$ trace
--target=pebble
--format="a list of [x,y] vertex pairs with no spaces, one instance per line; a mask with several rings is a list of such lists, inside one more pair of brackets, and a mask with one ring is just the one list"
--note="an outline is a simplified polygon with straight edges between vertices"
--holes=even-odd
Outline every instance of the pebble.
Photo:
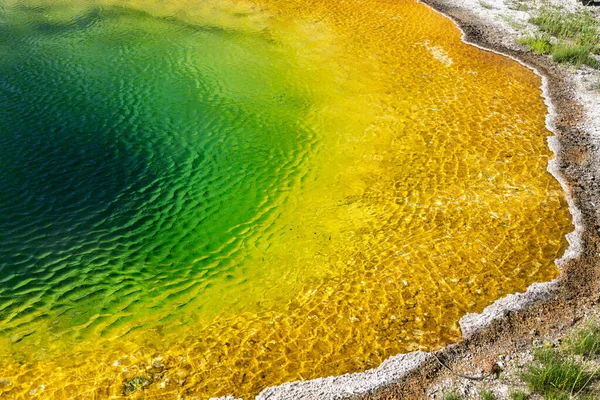
[[152,362],[152,367],[156,369],[160,369],[164,368],[164,365],[162,356],[158,355]]

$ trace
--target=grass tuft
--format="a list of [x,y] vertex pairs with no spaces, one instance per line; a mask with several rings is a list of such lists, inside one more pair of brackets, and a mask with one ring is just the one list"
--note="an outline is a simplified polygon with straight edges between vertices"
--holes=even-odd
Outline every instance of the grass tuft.
[[444,400],[462,400],[465,398],[456,390],[454,389],[450,391],[445,393],[444,394],[442,398]]
[[600,66],[600,62],[591,56],[591,49],[589,48],[564,43],[560,43],[552,48],[552,57],[553,61],[561,63],[569,63],[578,66],[587,65],[593,68],[597,68]]
[[572,398],[571,397],[568,393],[564,392],[560,392],[556,391],[548,394],[544,396],[544,400],[569,400]]
[[123,395],[128,396],[134,393],[147,387],[151,383],[147,378],[137,376],[127,382],[123,386]]
[[493,392],[489,390],[483,389],[479,394],[479,396],[481,400],[495,400],[495,396]]
[[482,0],[479,1],[479,2],[481,6],[487,9],[494,9],[494,7],[493,5]]
[[539,27],[542,32],[545,32],[560,39],[569,39],[576,40],[580,45],[593,44],[598,44],[600,37],[599,22],[593,16],[590,11],[584,10],[576,12],[565,12],[563,8],[546,6],[541,8],[538,14],[531,19],[531,22]]
[[540,349],[535,352],[534,361],[526,367],[522,374],[522,378],[527,382],[531,390],[535,391],[545,396],[556,396],[559,392],[563,391],[567,393],[578,393],[586,389],[594,378],[594,374],[587,372],[583,365],[570,358],[566,358],[562,356],[554,350],[550,349]]
[[520,43],[526,46],[532,51],[537,54],[550,54],[552,50],[552,45],[549,34],[534,34],[536,35],[527,36],[519,39],[519,43]]
[[[595,68],[600,68],[600,62],[592,54],[600,54],[600,22],[594,18],[593,14],[588,9],[575,12],[567,12],[560,7],[543,6],[539,12],[529,20],[540,28],[541,34],[526,37],[519,41],[537,54],[552,54],[553,60],[557,62],[574,64],[578,66],[585,65]],[[555,38],[553,44],[551,37]]]
[[530,6],[528,4],[524,3],[516,3],[518,4],[514,5],[512,9],[519,11],[528,11],[530,10]]
[[526,393],[521,391],[516,391],[518,392],[512,392],[510,395],[510,399],[513,400],[528,400],[529,398],[529,394]]
[[600,354],[600,325],[594,323],[576,332],[572,339],[569,341],[568,346],[569,350],[576,354],[586,356],[594,356]]
[[501,17],[505,22],[511,26],[514,30],[518,31],[522,30],[526,28],[526,25],[520,22],[511,16],[505,15]]

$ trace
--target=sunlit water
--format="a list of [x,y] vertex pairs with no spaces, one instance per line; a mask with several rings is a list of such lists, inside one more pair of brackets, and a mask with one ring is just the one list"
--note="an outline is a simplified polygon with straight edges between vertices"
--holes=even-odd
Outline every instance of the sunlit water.
[[365,370],[396,353],[435,348],[460,338],[457,320],[467,312],[478,312],[497,298],[558,275],[553,261],[563,253],[571,221],[559,185],[546,170],[549,158],[539,78],[516,62],[463,44],[453,23],[413,0],[323,1],[110,1],[0,0],[0,395],[9,398],[36,396],[58,398],[154,395],[159,397],[236,395],[248,398],[268,386],[293,380]]

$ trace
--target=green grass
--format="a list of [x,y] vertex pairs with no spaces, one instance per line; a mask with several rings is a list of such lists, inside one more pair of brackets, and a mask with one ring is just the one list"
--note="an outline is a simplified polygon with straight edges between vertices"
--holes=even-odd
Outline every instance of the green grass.
[[550,54],[552,50],[552,45],[550,37],[548,34],[534,34],[536,35],[527,36],[520,39],[518,42],[528,47],[532,51],[537,54]]
[[536,35],[524,37],[519,41],[537,54],[551,54],[554,61],[562,63],[570,63],[578,66],[585,65],[595,68],[600,68],[600,63],[592,54],[600,54],[600,23],[593,16],[590,11],[586,10],[570,13],[559,7],[543,6],[530,21],[538,27],[541,33]]
[[524,3],[518,3],[511,8],[518,11],[528,11],[530,10],[530,6],[528,4]]
[[552,57],[553,61],[561,63],[569,63],[578,66],[587,65],[593,68],[597,68],[600,66],[600,62],[591,56],[591,48],[564,43],[560,43],[552,47]]
[[506,22],[514,29],[518,31],[522,30],[527,27],[526,26],[526,25],[518,21],[514,18],[510,16],[505,15],[501,18]]
[[586,10],[580,11],[574,13],[566,12],[562,8],[545,6],[541,8],[537,15],[532,18],[531,22],[539,27],[541,31],[547,33],[560,39],[566,39],[573,40],[580,45],[597,45],[600,41],[600,35],[599,24],[594,18],[590,12]]
[[493,5],[486,2],[482,0],[479,1],[479,2],[481,6],[487,9],[492,9],[494,8]]
[[568,393],[562,392],[553,392],[544,396],[544,400],[569,400],[571,397]]
[[445,393],[444,394],[442,398],[444,400],[462,400],[465,398],[456,390],[454,389],[450,391]]
[[554,396],[553,398],[558,399],[561,392],[568,394],[574,394],[582,392],[589,387],[595,374],[587,372],[584,366],[569,357],[564,357],[556,351],[551,349],[540,349],[535,352],[534,361],[528,365],[522,373],[522,378],[529,385],[530,389],[545,396]]
[[495,400],[495,396],[493,392],[489,390],[484,389],[480,391],[479,396],[481,400]]
[[575,333],[572,338],[568,342],[568,349],[575,354],[586,356],[591,356],[600,355],[600,325],[593,323]]
[[510,395],[511,400],[525,400],[529,399],[529,394],[526,393],[521,391],[516,391],[518,392],[512,392]]
[[143,389],[150,384],[149,380],[143,377],[135,377],[123,385],[123,394],[126,396],[133,394],[135,392]]
[[578,400],[598,400],[598,393],[590,393],[586,394],[580,395],[575,398]]

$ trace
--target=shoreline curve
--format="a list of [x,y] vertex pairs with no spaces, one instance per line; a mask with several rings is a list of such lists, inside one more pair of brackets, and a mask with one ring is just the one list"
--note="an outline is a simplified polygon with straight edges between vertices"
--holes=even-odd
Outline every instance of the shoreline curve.
[[[546,73],[541,72],[537,63],[524,60],[525,52],[518,52],[518,55],[509,54],[509,50],[501,45],[493,45],[477,38],[465,29],[465,21],[460,21],[448,12],[455,8],[444,0],[416,0],[452,21],[461,33],[461,39],[465,44],[512,59],[530,70],[541,79],[541,94],[548,111],[545,118],[546,128],[553,134],[547,138],[548,147],[555,156],[548,163],[547,170],[559,182],[565,194],[574,230],[566,235],[568,246],[562,257],[554,261],[560,271],[560,275],[551,281],[534,283],[528,287],[526,291],[510,294],[495,301],[479,313],[468,313],[459,320],[463,339],[459,342],[450,344],[435,352],[418,351],[391,356],[376,368],[361,372],[325,377],[304,381],[294,381],[275,386],[267,387],[256,396],[257,400],[317,399],[321,400],[359,398],[370,398],[381,390],[401,383],[411,377],[430,374],[441,367],[437,364],[437,357],[454,357],[458,350],[457,346],[492,326],[513,313],[526,310],[535,304],[553,300],[561,292],[559,287],[566,279],[564,268],[565,264],[576,259],[584,254],[584,237],[586,230],[583,213],[578,206],[574,195],[561,167],[563,148],[560,139],[560,131],[556,123],[559,113],[552,97],[550,80]],[[217,398],[223,400],[235,400],[231,395]],[[476,21],[486,26],[486,21],[482,20]]]

